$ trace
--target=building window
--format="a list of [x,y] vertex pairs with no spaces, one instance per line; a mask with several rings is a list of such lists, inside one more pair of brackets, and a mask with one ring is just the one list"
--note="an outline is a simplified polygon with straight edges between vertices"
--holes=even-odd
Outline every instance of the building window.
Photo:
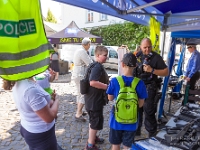
[[100,14],[100,21],[107,20],[107,15],[105,14]]
[[86,21],[89,22],[93,22],[93,11],[87,10],[87,12],[86,19],[87,17]]

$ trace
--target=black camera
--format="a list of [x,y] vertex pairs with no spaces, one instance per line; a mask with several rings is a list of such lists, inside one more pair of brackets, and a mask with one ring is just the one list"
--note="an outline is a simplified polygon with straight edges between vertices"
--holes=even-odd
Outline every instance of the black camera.
[[[152,57],[153,53],[149,53],[148,55],[144,55],[145,58],[144,59],[143,63],[139,64],[137,70],[138,74],[140,74],[144,73],[143,66],[144,65],[149,65],[150,59]],[[140,56],[139,55],[139,57],[140,57]]]

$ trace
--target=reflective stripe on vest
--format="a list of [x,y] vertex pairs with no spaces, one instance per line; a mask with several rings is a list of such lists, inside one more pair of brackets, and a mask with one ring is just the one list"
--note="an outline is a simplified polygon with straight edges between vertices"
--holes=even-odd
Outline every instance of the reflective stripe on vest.
[[47,69],[50,62],[50,51],[53,50],[47,39],[45,35],[41,14],[40,7],[40,0],[28,0],[24,1],[20,0],[16,0],[14,1],[0,1],[0,76],[7,80],[14,81],[29,78],[35,75],[45,71]]

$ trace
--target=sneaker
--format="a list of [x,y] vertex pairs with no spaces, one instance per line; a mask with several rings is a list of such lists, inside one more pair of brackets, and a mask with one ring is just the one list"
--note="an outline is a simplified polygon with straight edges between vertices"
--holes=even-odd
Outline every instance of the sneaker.
[[84,150],[102,150],[100,148],[95,145],[92,146],[94,147],[88,147],[88,146],[87,144]]
[[98,144],[103,144],[104,143],[104,139],[102,138],[98,138],[100,137],[96,136],[95,143]]

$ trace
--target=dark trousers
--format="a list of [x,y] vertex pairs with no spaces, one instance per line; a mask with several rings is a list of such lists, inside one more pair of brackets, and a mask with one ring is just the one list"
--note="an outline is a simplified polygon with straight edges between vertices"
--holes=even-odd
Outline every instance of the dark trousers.
[[193,90],[195,89],[195,85],[198,80],[200,77],[200,73],[198,70],[191,78],[189,83],[190,85],[190,89]]
[[57,142],[55,134],[55,126],[54,126],[48,131],[41,133],[31,133],[26,130],[26,129],[21,126],[20,131],[20,132],[22,136],[25,140],[25,141],[28,145],[30,150],[57,150]]
[[143,107],[141,107],[140,109],[139,107],[139,111],[138,114],[139,112],[139,117],[138,130],[140,130],[142,126],[143,120]]
[[[143,108],[145,116],[144,124],[146,129],[149,133],[155,133],[157,130],[157,122],[155,114],[157,110],[157,104],[155,104],[155,99],[157,92],[157,88],[154,84],[154,86],[150,84],[151,85],[147,85],[148,97],[149,98],[146,98],[144,103]],[[141,118],[138,120],[142,120],[142,118]],[[142,117],[141,113],[140,116],[141,117]]]

